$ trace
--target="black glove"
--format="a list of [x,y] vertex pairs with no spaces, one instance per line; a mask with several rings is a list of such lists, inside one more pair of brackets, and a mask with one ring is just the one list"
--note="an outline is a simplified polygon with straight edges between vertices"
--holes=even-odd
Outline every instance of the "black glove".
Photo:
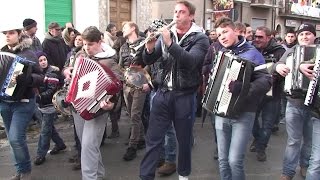
[[231,81],[229,84],[229,92],[231,92],[231,93],[236,95],[240,94],[242,86],[242,82],[235,80],[237,81]]

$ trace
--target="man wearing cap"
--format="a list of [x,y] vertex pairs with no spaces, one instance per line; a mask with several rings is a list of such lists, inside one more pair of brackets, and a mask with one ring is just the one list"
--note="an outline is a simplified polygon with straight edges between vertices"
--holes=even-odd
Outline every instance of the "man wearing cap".
[[[28,180],[32,178],[30,176],[31,172],[31,162],[26,139],[26,129],[31,119],[32,113],[35,107],[35,94],[33,89],[44,82],[44,76],[40,75],[41,71],[39,67],[37,58],[30,48],[31,44],[31,39],[22,33],[21,21],[18,26],[12,25],[11,26],[8,20],[8,27],[0,30],[5,36],[7,44],[3,47],[2,47],[0,51],[12,53],[27,59],[21,62],[24,66],[23,73],[11,79],[16,86],[15,90],[12,96],[0,95],[0,111],[5,127],[12,153],[14,165],[16,169],[16,174],[9,180]],[[0,79],[1,83],[7,75],[10,66],[6,66],[11,59],[7,59],[4,54],[0,59],[2,70]]]
[[[309,163],[311,153],[312,137],[312,128],[311,113],[310,108],[304,105],[305,94],[294,90],[291,96],[287,96],[286,117],[286,128],[288,137],[283,163],[283,167],[282,174],[280,180],[292,180],[296,172],[296,168],[300,163],[300,172],[301,176],[305,177],[306,173]],[[307,23],[300,25],[297,31],[298,45],[313,45],[316,35],[315,27],[312,24]],[[273,72],[283,77],[287,76],[290,71],[293,71],[285,64],[287,59],[295,50],[296,46],[292,48],[287,50],[281,58],[279,62],[275,64],[273,68]],[[294,60],[298,58],[293,57]],[[305,53],[309,55],[311,53]]]
[[35,36],[38,29],[37,26],[37,22],[35,20],[27,18],[23,21],[24,33],[32,39],[32,44],[30,48],[35,52],[40,51],[42,51],[42,46],[40,40]]
[[47,59],[50,65],[53,65],[59,67],[59,69],[63,69],[65,62],[67,58],[68,51],[68,47],[65,43],[61,36],[61,28],[57,22],[51,22],[48,26],[48,32],[45,36],[45,38],[42,44],[43,50],[47,55]]

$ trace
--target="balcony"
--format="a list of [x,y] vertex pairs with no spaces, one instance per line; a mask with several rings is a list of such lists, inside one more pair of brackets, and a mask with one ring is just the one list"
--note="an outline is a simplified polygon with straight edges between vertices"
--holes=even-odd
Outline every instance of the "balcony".
[[267,8],[282,8],[284,4],[283,1],[284,0],[251,0],[251,2],[250,6],[252,7]]
[[286,4],[284,7],[284,8],[279,9],[279,16],[290,18],[300,19],[311,20],[320,21],[320,9],[318,8],[313,7],[309,6],[300,6],[299,4],[287,3]]

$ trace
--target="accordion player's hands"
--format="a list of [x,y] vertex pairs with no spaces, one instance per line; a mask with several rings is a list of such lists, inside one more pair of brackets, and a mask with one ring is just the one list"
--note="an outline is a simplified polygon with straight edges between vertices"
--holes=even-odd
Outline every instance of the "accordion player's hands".
[[66,80],[71,80],[72,73],[73,67],[68,67],[63,70],[63,74]]
[[312,80],[315,76],[315,72],[313,70],[313,66],[314,68],[315,64],[300,64],[299,69],[301,73],[303,73],[307,78],[308,76],[308,79]]
[[108,99],[108,100],[101,101],[100,105],[100,109],[101,108],[105,110],[112,110],[113,109],[115,104]]
[[290,68],[284,64],[278,64],[276,67],[276,69],[277,73],[284,77],[287,76],[290,71]]
[[237,80],[231,80],[228,85],[229,89],[229,92],[235,95],[241,94],[240,93],[242,88],[242,82]]
[[33,83],[31,82],[33,81],[31,76],[27,76],[26,73],[22,73],[18,75],[13,77],[13,81],[15,78],[15,80],[17,84],[21,84],[23,83],[28,85]]

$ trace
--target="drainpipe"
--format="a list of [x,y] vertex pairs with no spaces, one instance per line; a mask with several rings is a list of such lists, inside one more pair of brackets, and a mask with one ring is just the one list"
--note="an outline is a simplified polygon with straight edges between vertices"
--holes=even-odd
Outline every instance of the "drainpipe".
[[206,12],[206,0],[203,0],[203,16],[202,20],[203,18],[202,25],[203,23],[203,28],[206,29],[206,20],[205,16]]

